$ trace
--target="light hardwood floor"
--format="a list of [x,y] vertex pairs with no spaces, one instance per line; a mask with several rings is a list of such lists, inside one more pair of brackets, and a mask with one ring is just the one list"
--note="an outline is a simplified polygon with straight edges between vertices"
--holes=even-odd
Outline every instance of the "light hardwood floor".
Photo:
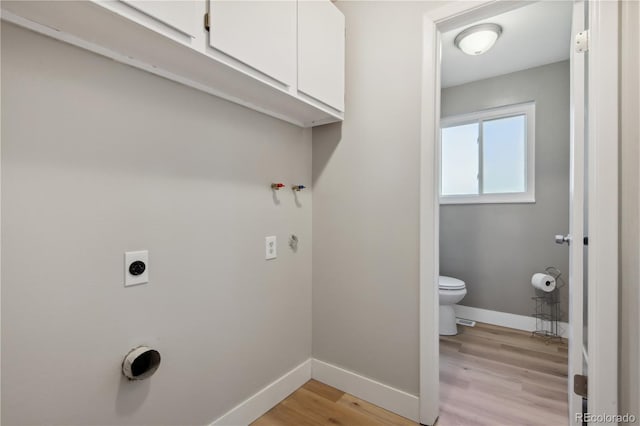
[[314,380],[311,380],[253,423],[252,426],[319,426],[323,425],[362,426],[415,426],[416,423],[334,388]]
[[[567,342],[555,342],[547,343],[542,339],[531,337],[530,333],[479,323],[473,328],[459,326],[460,334],[453,336],[440,338],[440,417],[436,426],[470,425],[511,426],[529,425],[566,426],[568,417],[567,394]],[[252,424],[256,426],[315,426],[332,425],[355,426],[393,426],[418,425],[416,423],[327,385],[311,380]]]
[[479,323],[475,327],[459,327],[459,335],[440,338],[440,416],[437,426],[466,425],[531,425],[562,426],[568,423],[567,371],[568,367],[567,342],[547,342],[527,332]]

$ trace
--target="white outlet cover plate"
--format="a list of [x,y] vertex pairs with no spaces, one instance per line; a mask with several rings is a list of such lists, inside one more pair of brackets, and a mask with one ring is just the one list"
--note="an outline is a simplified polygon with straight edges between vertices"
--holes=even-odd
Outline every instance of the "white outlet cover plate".
[[269,237],[265,237],[265,259],[268,260],[275,259],[277,256],[277,241],[276,236],[267,236]]
[[[149,268],[148,253],[147,249],[142,251],[137,251],[125,252],[124,271],[125,277],[125,281],[124,283],[125,287],[130,286],[148,283],[149,279]],[[130,274],[129,270],[129,266],[136,261],[140,261],[144,262],[146,266],[145,270],[142,274],[138,275],[134,275]]]

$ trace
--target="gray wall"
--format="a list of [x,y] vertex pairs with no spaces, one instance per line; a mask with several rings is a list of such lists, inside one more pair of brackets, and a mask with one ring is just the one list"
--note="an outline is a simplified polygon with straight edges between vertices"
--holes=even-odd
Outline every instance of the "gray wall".
[[[311,182],[311,132],[72,47],[2,23],[2,423],[6,425],[78,424],[205,425],[311,356],[311,193],[301,191],[297,207],[290,191],[281,191],[277,205],[268,186],[272,181]],[[124,353],[142,342],[157,345],[163,357],[159,371],[148,381],[133,383],[122,379],[119,370]],[[150,285],[123,288],[123,251],[138,249],[150,249]],[[264,236],[279,236],[279,259],[264,261]],[[285,242],[290,232],[301,238],[298,253],[292,253]]]
[[640,30],[638,26],[640,19],[640,2],[621,2],[621,96],[622,100],[621,117],[621,173],[620,210],[621,214],[620,241],[621,264],[620,277],[620,350],[619,413],[633,413],[640,424],[640,341],[640,317],[639,313],[640,297],[640,175],[638,168],[640,161],[639,141],[640,137]]
[[[442,117],[534,100],[536,104],[535,142],[536,158],[536,204],[524,204],[442,205],[440,219],[440,273],[465,280],[468,292],[461,305],[523,315],[533,314],[534,306],[531,298],[535,292],[530,283],[532,273],[544,271],[545,266],[554,266],[560,269],[568,282],[569,247],[554,244],[554,235],[569,233],[569,76],[569,61],[564,61],[506,75],[448,88],[442,91]],[[562,319],[568,318],[568,285],[561,290]]]
[[313,131],[313,181],[314,187],[313,236],[313,354],[315,358],[338,365],[413,394],[419,393],[419,212],[422,26],[423,10],[439,4],[426,2],[336,2],[346,17],[346,110],[344,123],[317,127]]

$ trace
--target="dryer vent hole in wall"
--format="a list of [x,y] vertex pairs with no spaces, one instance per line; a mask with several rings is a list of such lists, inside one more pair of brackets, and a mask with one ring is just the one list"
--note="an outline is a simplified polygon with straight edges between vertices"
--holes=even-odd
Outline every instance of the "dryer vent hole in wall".
[[159,357],[156,352],[152,351],[148,351],[139,357],[132,363],[131,368],[132,375],[137,378],[147,372],[155,366],[159,364]]
[[456,318],[456,323],[460,325],[471,327],[475,327],[476,323],[475,321],[461,318]]
[[122,369],[123,374],[130,380],[140,380],[145,379],[153,375],[160,365],[161,358],[160,353],[156,350],[145,346],[141,346],[130,351],[123,360]]

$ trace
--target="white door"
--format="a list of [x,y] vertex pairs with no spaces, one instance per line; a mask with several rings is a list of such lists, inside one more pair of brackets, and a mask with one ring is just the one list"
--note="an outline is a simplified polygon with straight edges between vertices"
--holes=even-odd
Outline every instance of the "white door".
[[200,29],[198,25],[201,21],[197,19],[198,7],[197,1],[159,0],[120,0],[124,3],[165,24],[191,37],[195,37],[196,31]]
[[585,247],[583,243],[585,224],[585,109],[586,104],[585,87],[585,72],[586,68],[585,53],[577,52],[577,42],[585,28],[585,2],[575,2],[574,6],[572,24],[571,73],[570,104],[571,129],[570,202],[570,228],[569,307],[569,322],[570,326],[569,341],[569,353],[568,386],[570,421],[572,425],[581,425],[578,414],[582,413],[582,397],[574,392],[574,379],[576,375],[586,375],[587,353],[585,338],[584,302],[588,288],[584,284],[584,257]]
[[298,90],[308,96],[318,100],[340,111],[344,111],[345,36],[345,17],[334,5],[330,0],[299,0],[298,5]]
[[296,81],[296,46],[297,4],[296,0],[251,1],[235,0],[210,0],[209,5],[209,17],[210,31],[209,42],[210,46],[239,61],[288,86],[294,86]]
[[[574,393],[574,379],[576,375],[588,376],[588,413],[600,416],[609,416],[604,423],[617,424],[618,371],[618,160],[618,3],[614,2],[574,2],[571,60],[572,98],[571,213],[570,286],[569,398],[570,424],[581,425],[582,398]],[[577,53],[578,40],[583,45],[588,45],[585,53]],[[586,29],[588,37],[577,37]],[[586,230],[588,246],[582,242]]]

